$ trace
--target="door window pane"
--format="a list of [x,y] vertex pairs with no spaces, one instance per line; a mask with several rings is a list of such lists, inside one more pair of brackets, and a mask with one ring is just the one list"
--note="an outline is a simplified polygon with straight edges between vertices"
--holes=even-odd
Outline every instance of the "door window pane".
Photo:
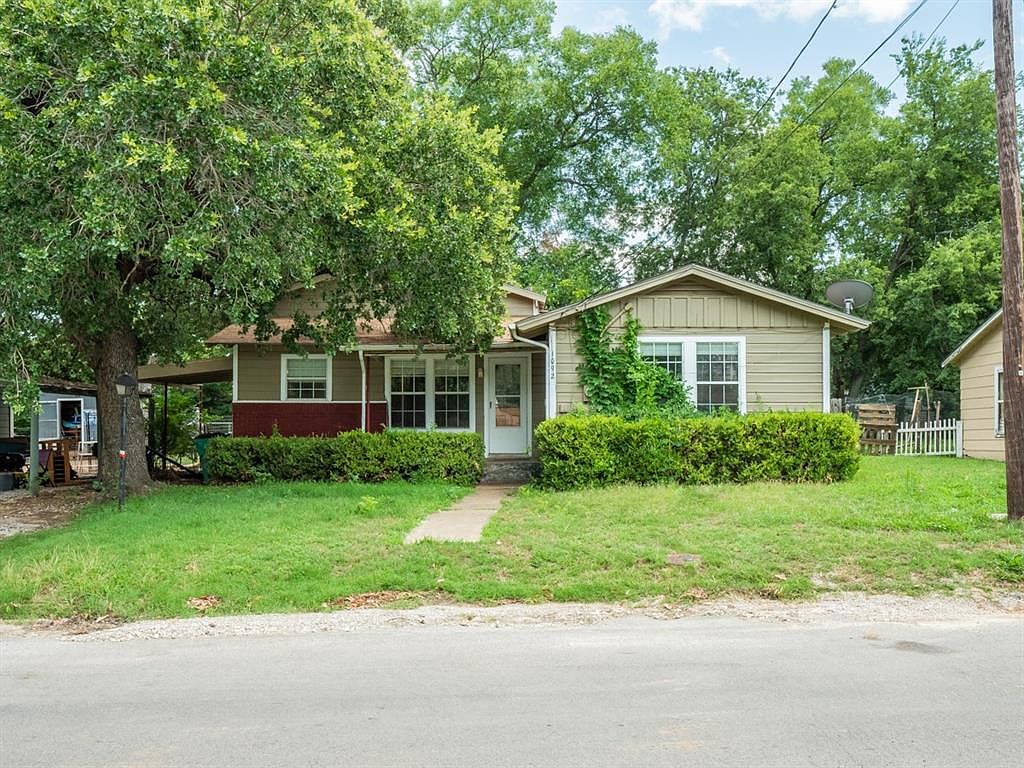
[[494,365],[495,409],[495,427],[520,427],[522,422],[521,383],[521,363],[498,363]]

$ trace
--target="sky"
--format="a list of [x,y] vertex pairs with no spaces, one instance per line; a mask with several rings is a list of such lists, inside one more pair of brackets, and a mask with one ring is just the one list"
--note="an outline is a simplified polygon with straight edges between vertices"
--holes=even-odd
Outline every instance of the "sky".
[[[557,0],[556,30],[569,25],[586,32],[607,32],[620,25],[629,26],[658,44],[660,64],[667,66],[735,68],[745,75],[765,78],[775,85],[828,8],[832,0]],[[840,0],[789,77],[819,76],[823,61],[836,56],[862,61],[921,0]],[[984,40],[984,45],[975,56],[985,68],[992,68],[992,38],[991,0],[960,0],[936,34],[955,44]],[[915,32],[928,36],[953,4],[955,0],[929,0],[905,27],[864,66],[881,84],[887,84],[898,74],[892,55],[899,50],[901,37]],[[1024,4],[1014,1],[1016,52],[1018,66],[1024,60],[1020,43],[1024,22]],[[894,88],[898,100],[902,92],[898,84]]]

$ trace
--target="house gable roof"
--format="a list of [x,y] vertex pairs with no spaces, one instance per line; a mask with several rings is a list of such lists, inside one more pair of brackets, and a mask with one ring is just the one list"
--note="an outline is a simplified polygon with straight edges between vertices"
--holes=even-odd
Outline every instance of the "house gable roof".
[[942,367],[946,367],[951,364],[959,364],[965,355],[971,351],[988,333],[992,329],[1001,322],[1003,313],[1002,307],[987,319],[950,354],[942,363]]
[[866,329],[871,322],[810,301],[802,299],[693,263],[669,271],[602,294],[596,295],[575,303],[545,312],[517,323],[517,330],[522,333],[533,332],[555,321],[578,314],[588,309],[650,291],[664,285],[689,278],[697,278],[720,286],[731,291],[747,294],[817,316],[842,330],[850,331]]

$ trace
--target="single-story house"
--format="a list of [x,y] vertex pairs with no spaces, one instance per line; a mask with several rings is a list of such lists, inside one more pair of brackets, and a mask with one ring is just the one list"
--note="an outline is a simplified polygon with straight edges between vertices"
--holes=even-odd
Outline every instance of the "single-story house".
[[[868,321],[697,265],[689,265],[550,311],[542,295],[518,287],[506,286],[504,329],[486,352],[449,359],[443,346],[426,346],[423,352],[395,337],[386,321],[374,321],[358,329],[354,352],[329,356],[310,346],[306,355],[297,355],[277,343],[258,343],[252,331],[229,325],[207,341],[232,347],[234,435],[332,435],[343,430],[397,428],[477,431],[484,439],[488,455],[523,455],[532,452],[532,430],[543,420],[565,413],[587,401],[577,373],[576,318],[590,307],[606,306],[617,329],[630,312],[641,323],[640,352],[684,381],[700,409],[732,407],[741,412],[761,410],[830,410],[830,336],[865,329]],[[310,289],[293,291],[275,307],[276,324],[284,331],[296,309],[315,317],[322,283]]]
[[1003,412],[1003,314],[1001,308],[979,326],[960,346],[943,361],[943,367],[954,364],[960,367],[960,397],[964,455],[972,457],[1005,460]]

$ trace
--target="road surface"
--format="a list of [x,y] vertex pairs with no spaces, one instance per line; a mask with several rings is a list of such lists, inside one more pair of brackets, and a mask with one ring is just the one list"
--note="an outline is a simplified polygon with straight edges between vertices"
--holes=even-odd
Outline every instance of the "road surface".
[[1001,615],[929,622],[815,621],[794,624],[743,618],[693,617],[669,620],[630,615],[588,625],[375,627],[301,634],[109,641],[36,634],[0,635],[0,765],[4,766],[371,766],[787,766],[1024,766],[1024,616]]

